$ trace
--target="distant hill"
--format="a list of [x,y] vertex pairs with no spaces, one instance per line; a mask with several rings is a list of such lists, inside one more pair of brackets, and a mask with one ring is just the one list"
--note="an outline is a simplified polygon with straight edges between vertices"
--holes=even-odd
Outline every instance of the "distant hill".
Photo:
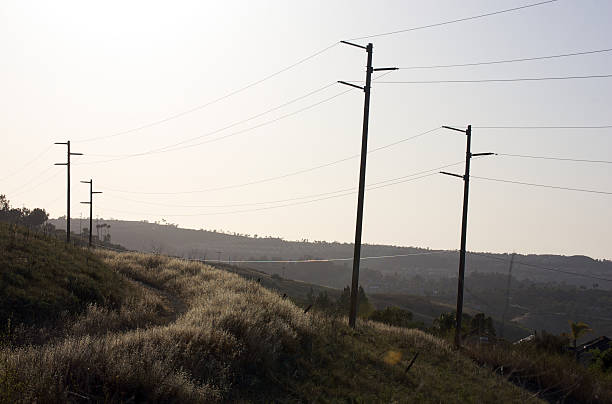
[[[183,229],[172,225],[133,221],[109,220],[100,219],[95,222],[106,226],[100,230],[110,234],[113,242],[134,250],[146,252],[156,252],[185,257],[215,260],[220,257],[222,261],[234,263],[241,260],[274,260],[324,258],[347,258],[353,255],[353,243],[314,241],[289,241],[278,238],[229,234],[206,230]],[[397,285],[397,278],[419,275],[426,277],[448,277],[457,276],[458,252],[453,250],[432,250],[425,248],[364,244],[362,251],[362,257],[419,254],[413,256],[382,259],[363,260],[361,281],[363,285],[373,291],[390,291],[389,286]],[[518,255],[515,262],[529,265],[514,265],[513,274],[517,279],[529,279],[539,282],[564,282],[571,285],[590,287],[597,282],[597,287],[612,290],[612,282],[600,282],[589,278],[557,272],[537,267],[549,268],[604,278],[612,278],[612,260],[597,260],[584,256],[534,255]],[[289,264],[249,263],[249,266],[271,273],[277,273],[289,278],[336,287],[342,287],[350,282],[351,261],[341,261],[341,263],[293,263]],[[508,273],[510,254],[481,253],[471,254],[467,258],[467,272]],[[65,220],[54,219],[49,221],[58,228],[65,228]],[[72,229],[79,229],[78,219],[72,220]]]

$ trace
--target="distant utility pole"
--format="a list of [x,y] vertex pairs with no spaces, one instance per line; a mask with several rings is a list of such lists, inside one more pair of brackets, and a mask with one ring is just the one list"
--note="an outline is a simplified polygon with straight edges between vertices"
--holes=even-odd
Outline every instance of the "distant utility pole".
[[70,232],[71,234],[70,227],[70,161],[71,161],[70,157],[73,155],[84,155],[81,153],[75,153],[71,152],[70,141],[65,142],[57,142],[54,144],[67,145],[67,163],[55,163],[55,165],[63,165],[67,166],[67,213],[66,236],[66,240],[69,244],[70,240]]
[[447,172],[440,172],[443,174],[463,178],[464,182],[463,211],[462,216],[461,239],[460,256],[458,281],[455,339],[455,344],[458,348],[461,344],[461,328],[463,304],[464,279],[465,269],[466,245],[468,209],[469,182],[470,174],[470,162],[472,157],[481,156],[494,155],[494,153],[471,153],[471,125],[468,125],[466,130],[459,129],[447,126],[442,126],[443,128],[465,133],[467,139],[466,152],[465,173],[463,176]]
[[93,216],[93,194],[100,194],[103,192],[99,191],[93,191],[93,180],[91,179],[88,181],[81,181],[81,183],[86,183],[90,185],[90,195],[89,202],[80,202],[83,204],[88,204],[90,212],[89,213],[89,237],[88,246],[91,247],[92,245],[92,238]]
[[369,114],[371,83],[371,79],[373,71],[380,71],[397,70],[397,68],[372,68],[373,43],[364,46],[344,41],[339,42],[366,50],[367,54],[367,62],[365,87],[363,87],[343,81],[338,81],[339,83],[363,90],[365,94],[363,119],[359,187],[354,252],[349,319],[349,325],[354,329],[356,322],[358,299],[359,275],[363,215],[367,149]]
[[220,263],[221,262],[220,258],[222,253],[222,251],[217,251],[218,257],[217,263],[218,262]]
[[505,325],[505,319],[509,308],[510,296],[510,288],[511,284],[512,272],[514,260],[516,254],[514,252],[511,257],[508,273],[507,285],[506,298],[506,302],[503,314],[502,315],[502,324],[501,328],[500,337],[503,338]]

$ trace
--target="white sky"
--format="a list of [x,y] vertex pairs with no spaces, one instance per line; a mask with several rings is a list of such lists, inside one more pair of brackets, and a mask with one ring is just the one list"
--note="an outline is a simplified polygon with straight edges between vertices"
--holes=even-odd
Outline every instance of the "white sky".
[[[173,205],[237,205],[289,199],[358,186],[358,159],[282,179],[234,189],[186,194],[162,195],[117,192],[178,192],[224,187],[286,174],[358,154],[360,146],[363,94],[356,90],[291,117],[214,142],[180,150],[101,163],[117,155],[137,153],[173,144],[241,121],[338,80],[362,80],[364,75],[365,52],[341,44],[289,71],[217,103],[158,125],[98,141],[82,141],[119,133],[195,108],[268,75],[342,39],[419,26],[524,5],[529,1],[286,1],[162,2],[4,1],[0,3],[0,130],[2,134],[0,189],[17,206],[44,207],[54,216],[65,215],[65,168],[51,165],[65,160],[65,146],[51,146],[52,142],[72,140],[73,150],[87,155],[74,158],[72,217],[87,216],[88,186],[77,181],[93,178],[95,188],[105,193],[95,198],[95,217],[154,221],[162,218],[182,226],[302,239],[352,242],[354,237],[356,194],[301,205],[231,214],[226,213],[291,203],[217,207],[178,207]],[[612,79],[466,84],[378,84],[372,89],[370,150],[445,124],[485,126],[540,125],[611,125]],[[413,66],[462,63],[540,56],[612,48],[612,2],[605,0],[563,1],[466,22],[372,39],[375,66]],[[611,259],[611,195],[581,193],[475,180],[471,183],[468,246],[472,250],[575,254]],[[462,180],[438,175],[366,192],[363,242],[458,249],[462,198]],[[473,150],[612,161],[612,130],[507,130],[473,129]],[[612,165],[522,159],[498,156],[473,160],[472,175],[612,192]],[[391,73],[380,81],[505,78],[612,74],[611,52],[551,60],[447,69],[407,70]],[[456,132],[440,131],[369,155],[367,177],[370,184],[463,160],[466,139]],[[346,87],[335,85],[278,110],[199,140],[206,141],[246,129],[293,112],[344,91]],[[462,173],[462,164],[447,170]]]

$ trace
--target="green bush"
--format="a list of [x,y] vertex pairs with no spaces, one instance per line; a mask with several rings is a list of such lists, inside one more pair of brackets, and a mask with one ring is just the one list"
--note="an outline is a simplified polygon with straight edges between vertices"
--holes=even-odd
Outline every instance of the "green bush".
[[402,327],[411,327],[413,324],[413,315],[410,311],[399,308],[394,306],[390,306],[385,308],[384,310],[374,310],[370,316],[370,320],[380,322],[388,325]]

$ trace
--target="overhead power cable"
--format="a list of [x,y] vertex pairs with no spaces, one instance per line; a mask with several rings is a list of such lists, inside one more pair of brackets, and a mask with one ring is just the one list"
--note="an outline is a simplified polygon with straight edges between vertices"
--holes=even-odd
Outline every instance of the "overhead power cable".
[[[284,199],[247,203],[229,204],[207,205],[191,205],[169,204],[144,201],[114,196],[116,199],[145,204],[156,206],[160,206],[180,208],[217,208],[238,207],[264,205],[316,198],[341,193],[346,193],[350,194],[354,193],[354,186],[334,191]],[[431,173],[438,170],[455,166],[462,163],[462,161],[415,173],[377,182],[369,185],[373,186],[386,183],[393,182],[407,178]]]
[[[206,216],[219,215],[254,212],[293,206],[307,204],[352,195],[356,192],[354,188],[345,192],[341,191],[333,192],[338,194],[309,200],[259,208],[232,211],[189,214],[148,214],[163,217],[189,217]],[[436,175],[440,169],[449,167],[463,163],[463,161],[424,171],[422,175],[416,177],[417,173],[392,179],[381,181],[376,183],[370,184],[366,190],[367,191],[383,188],[408,182]],[[143,212],[134,212],[111,209],[106,209],[114,212],[133,214],[143,214]]]
[[566,158],[547,156],[522,155],[518,154],[514,154],[496,153],[496,155],[510,157],[524,158],[533,159],[539,159],[550,160],[561,161],[576,162],[593,163],[612,164],[612,161],[608,160],[594,160],[586,159]]
[[[360,156],[358,153],[353,155],[326,163],[280,175],[242,183],[218,187],[196,190],[168,192],[143,192],[139,191],[123,190],[110,187],[104,187],[108,190],[121,193],[151,195],[175,195],[186,194],[203,193],[240,188],[285,178],[309,172],[339,164],[356,158]],[[435,132],[441,129],[438,125],[436,127],[420,133],[399,140],[370,150],[367,153],[372,153],[389,148],[398,144],[404,143]]]
[[152,122],[147,123],[130,129],[125,130],[109,135],[101,136],[78,140],[80,142],[88,142],[111,138],[120,136],[135,132],[173,120],[205,108],[246,90],[264,82],[304,63],[327,51],[336,46],[340,42],[335,42],[335,43],[313,53],[284,68],[266,76],[249,84],[206,103]]
[[567,129],[571,130],[574,129],[608,129],[612,128],[612,125],[573,126],[476,126],[472,125],[472,128],[477,129],[517,129],[538,130],[542,129],[546,130]]
[[110,162],[148,155],[166,153],[181,150],[219,141],[231,137],[246,133],[277,122],[290,117],[294,116],[323,104],[354,90],[353,88],[348,88],[350,89],[341,92],[317,102],[292,112],[245,129],[230,133],[216,138],[192,144],[184,145],[169,149],[160,149],[137,153],[132,154],[105,160],[101,160],[90,162],[79,163],[84,165],[105,163]]
[[394,35],[419,30],[442,26],[457,23],[478,19],[487,17],[521,10],[542,5],[556,2],[558,0],[550,0],[534,3],[533,3],[522,6],[485,13],[463,18],[456,19],[420,26],[403,29],[387,32],[363,36],[351,38],[349,41],[354,41],[378,37]]
[[[143,152],[120,156],[111,159],[80,163],[86,165],[104,163],[148,155],[164,153],[190,148],[214,142],[245,133],[277,122],[301,113],[346,94],[351,91],[355,90],[355,88],[349,88],[349,89],[292,112],[248,128],[212,139],[193,144],[184,145],[172,148],[172,146],[167,146],[160,148]],[[263,115],[273,110],[277,109],[330,87],[332,83],[325,86],[289,102],[260,114],[259,116]],[[385,76],[392,72],[386,72],[376,77],[374,80]],[[255,119],[252,117],[246,120]]]
[[[324,262],[347,261],[355,259],[352,257],[350,258],[341,258],[319,259],[299,259],[277,260],[231,260],[232,263],[311,263]],[[361,257],[360,260],[366,260],[385,259],[429,255],[445,253],[447,251],[429,251],[427,252],[403,254],[373,256]],[[228,260],[223,260],[188,258],[173,256],[169,256],[167,257],[187,261],[192,261],[206,263],[226,263]],[[136,252],[129,250],[122,250],[110,247],[100,244],[93,244],[97,247],[118,252]]]
[[26,168],[39,159],[49,151],[50,151],[53,146],[53,144],[49,144],[47,148],[46,148],[38,154],[38,155],[21,166],[16,170],[2,178],[0,178],[0,182],[12,177]]
[[[331,87],[337,84],[337,82],[333,82],[328,84],[289,101],[252,116],[206,133],[159,148],[150,150],[142,153],[150,154],[155,153],[191,142],[192,141],[213,135],[223,131],[255,119],[294,103]],[[132,155],[104,155],[87,153],[91,156],[106,157],[127,157]]]
[[[327,262],[348,261],[352,261],[354,257],[348,258],[340,258],[318,259],[304,259],[282,260],[231,260],[232,263],[318,263]],[[431,251],[433,252],[428,252],[405,254],[386,255],[376,256],[361,257],[360,260],[371,260],[382,259],[399,258],[415,256],[420,256],[444,253],[446,251]],[[204,262],[211,263],[223,263],[228,261],[226,260],[207,260]],[[191,259],[197,261],[205,261],[198,259]]]
[[[539,265],[531,264],[514,260],[514,265],[521,265],[538,269],[571,275],[576,276],[588,278],[603,281],[612,282],[612,279],[595,276],[566,270]],[[509,262],[508,260],[485,253],[467,252],[475,256],[484,257],[500,261]]]
[[556,186],[545,184],[540,184],[509,180],[500,179],[484,177],[474,176],[469,176],[472,178],[490,181],[506,183],[538,187],[554,189],[580,192],[591,193],[599,194],[612,195],[612,192],[597,190],[578,188],[564,187],[560,186]]
[[603,75],[594,75],[572,76],[544,77],[522,78],[492,79],[461,80],[435,80],[413,81],[379,81],[375,84],[436,84],[447,83],[445,84],[454,83],[482,83],[505,82],[539,81],[571,80],[582,79],[592,79],[611,78],[612,74],[605,74]]
[[[40,175],[34,178],[26,183],[22,184],[19,188],[10,193],[11,197],[25,193],[29,192],[40,187],[56,177],[61,174],[61,171],[57,171],[50,176],[40,179]],[[53,165],[46,170],[41,173],[41,175],[54,168]],[[30,187],[26,187],[32,183],[32,182],[36,182],[36,184]]]
[[434,65],[409,66],[405,67],[398,67],[399,70],[433,69],[464,67],[487,65],[502,64],[532,61],[543,60],[568,57],[593,54],[609,52],[612,51],[611,47],[606,49],[601,49],[597,50],[576,52],[544,56],[522,58],[488,61],[456,64]]

